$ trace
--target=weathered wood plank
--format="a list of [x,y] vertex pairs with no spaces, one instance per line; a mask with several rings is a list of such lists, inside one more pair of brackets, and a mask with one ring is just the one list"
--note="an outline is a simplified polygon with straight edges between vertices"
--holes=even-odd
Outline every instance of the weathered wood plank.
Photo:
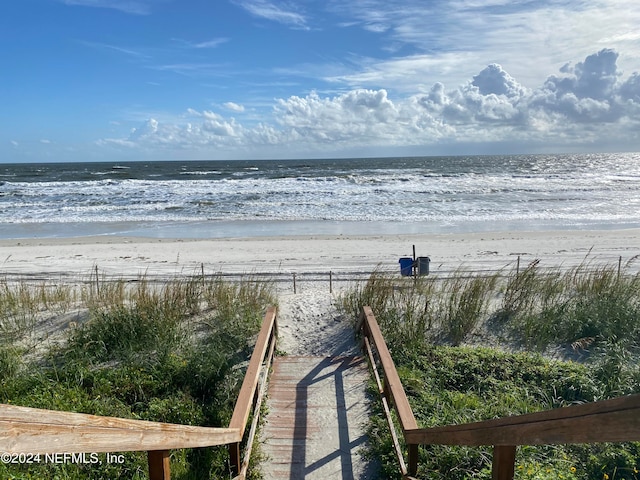
[[[401,426],[404,431],[412,430],[418,428],[416,421],[399,377],[394,363],[375,317],[370,307],[366,306],[363,309],[365,327],[368,331],[381,363],[384,373],[386,389],[390,392],[391,396],[400,420]],[[409,442],[412,443],[420,443],[418,442]]]
[[229,427],[239,429],[243,436],[252,407],[257,387],[262,364],[265,358],[269,344],[270,338],[275,331],[275,327],[277,311],[275,307],[270,307],[267,311],[252,354],[234,410]]
[[11,453],[65,453],[168,450],[176,448],[192,448],[227,444],[237,440],[240,432],[236,429],[188,426],[99,416],[67,412],[62,412],[9,405],[0,405],[0,451]]
[[405,436],[408,443],[459,445],[477,446],[482,445],[530,445],[610,442],[640,441],[640,394],[603,401],[555,409],[547,411],[467,424],[421,429],[406,432]]
[[409,471],[404,460],[402,450],[399,443],[394,422],[384,390],[377,368],[369,340],[365,335],[363,341],[365,350],[368,356],[372,371],[373,371],[376,382],[381,399],[387,423],[391,434],[394,451],[400,467],[400,471],[402,475],[407,475]]

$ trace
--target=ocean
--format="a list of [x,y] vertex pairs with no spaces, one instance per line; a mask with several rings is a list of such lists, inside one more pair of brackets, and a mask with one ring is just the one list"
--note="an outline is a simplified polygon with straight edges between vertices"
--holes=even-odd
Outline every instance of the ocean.
[[640,153],[612,154],[515,155],[305,160],[212,161],[168,161],[120,163],[76,163],[0,164],[0,238],[51,237],[71,237],[93,235],[129,235],[162,238],[209,238],[288,235],[354,235],[474,232],[496,230],[603,229],[640,227]]

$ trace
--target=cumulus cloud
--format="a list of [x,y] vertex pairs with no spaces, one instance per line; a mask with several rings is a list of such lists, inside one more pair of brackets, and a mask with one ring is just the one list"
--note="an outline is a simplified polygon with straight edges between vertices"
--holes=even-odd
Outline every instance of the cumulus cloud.
[[627,80],[621,83],[621,75],[617,67],[618,53],[610,49],[604,49],[594,54],[590,55],[574,66],[567,64],[562,67],[559,75],[550,75],[543,86],[535,92],[529,102],[531,109],[559,115],[568,120],[581,123],[608,122],[618,121],[623,117],[636,114],[639,88],[637,72]]
[[504,95],[511,98],[521,96],[527,91],[498,64],[491,64],[484,69],[477,75],[473,77],[472,85],[478,88],[478,92],[482,95]]
[[[618,53],[605,48],[574,65],[566,64],[536,89],[525,88],[499,64],[490,64],[464,85],[449,89],[438,81],[428,91],[392,99],[386,89],[356,89],[332,96],[322,96],[315,92],[302,96],[293,96],[276,100],[270,117],[255,125],[244,125],[215,112],[189,109],[182,124],[162,123],[152,119],[132,131],[128,138],[109,142],[121,146],[171,146],[175,148],[243,148],[253,152],[267,145],[300,152],[342,150],[362,147],[387,147],[443,145],[461,143],[521,142],[521,144],[547,146],[551,138],[569,146],[621,139],[636,138],[640,119],[640,73],[634,73],[624,79],[617,66]],[[228,101],[223,107],[232,111],[242,111],[243,107]]]

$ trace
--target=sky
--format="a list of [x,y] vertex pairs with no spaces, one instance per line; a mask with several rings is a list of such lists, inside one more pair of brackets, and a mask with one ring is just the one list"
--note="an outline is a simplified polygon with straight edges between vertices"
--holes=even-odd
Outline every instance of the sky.
[[433,155],[640,151],[640,4],[635,0],[100,0],[3,0],[0,12],[0,163],[35,162],[358,157]]

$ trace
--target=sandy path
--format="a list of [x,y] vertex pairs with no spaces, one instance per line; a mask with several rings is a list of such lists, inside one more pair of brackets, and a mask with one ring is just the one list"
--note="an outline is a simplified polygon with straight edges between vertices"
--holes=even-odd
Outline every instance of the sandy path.
[[339,292],[333,294],[329,292],[328,283],[298,282],[295,294],[287,284],[278,295],[279,301],[278,321],[279,329],[279,350],[289,355],[328,356],[351,356],[361,354],[355,342],[353,328],[351,321],[340,314],[335,304],[339,296]]
[[375,467],[362,458],[361,454],[367,442],[365,428],[369,413],[369,399],[365,390],[369,376],[366,361],[360,356],[351,321],[340,314],[335,305],[337,296],[328,292],[328,286],[309,283],[298,284],[297,293],[281,293],[278,318],[279,332],[279,349],[287,354],[276,359],[270,381],[267,404],[269,412],[261,434],[262,448],[268,459],[262,466],[266,479],[305,479],[364,480],[375,477]]

